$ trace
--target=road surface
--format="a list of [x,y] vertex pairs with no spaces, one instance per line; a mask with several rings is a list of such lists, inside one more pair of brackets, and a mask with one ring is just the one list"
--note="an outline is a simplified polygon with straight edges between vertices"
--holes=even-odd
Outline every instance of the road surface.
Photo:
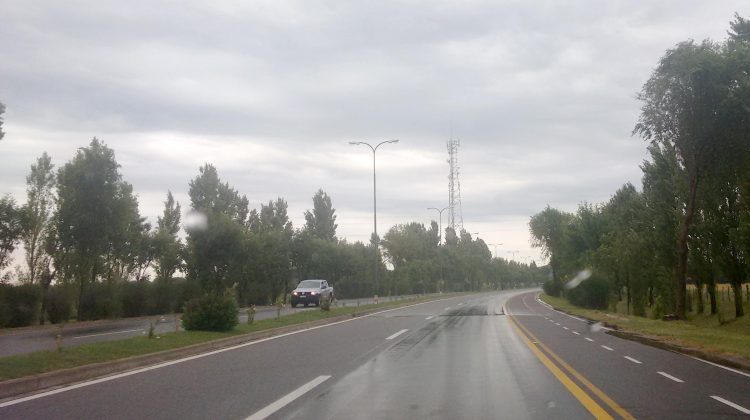
[[[64,347],[73,347],[85,344],[103,341],[112,341],[146,334],[153,321],[156,335],[175,331],[175,315],[155,315],[155,316],[84,322],[80,325],[70,324],[64,327],[49,325],[37,327],[0,330],[0,357],[33,352],[56,349],[56,338],[58,334],[62,335],[62,343]],[[272,307],[259,308],[255,316],[255,321],[276,317],[276,308]],[[341,299],[336,301],[337,305],[356,305],[358,301],[363,305],[372,303],[372,297],[361,299]],[[284,307],[281,312],[281,316],[290,315],[301,311],[319,309],[313,306],[307,307],[300,306],[296,308]],[[380,302],[403,299],[410,296],[380,297]],[[246,309],[241,309],[239,313],[240,323],[247,321]]]
[[360,418],[389,419],[435,418],[454,419],[528,419],[641,418],[668,419],[744,418],[750,415],[750,376],[685,356],[626,341],[592,329],[587,323],[549,309],[536,300],[536,292],[507,292],[458,297],[398,308],[193,357],[0,403],[0,419],[160,418],[201,419],[321,418],[344,419]]

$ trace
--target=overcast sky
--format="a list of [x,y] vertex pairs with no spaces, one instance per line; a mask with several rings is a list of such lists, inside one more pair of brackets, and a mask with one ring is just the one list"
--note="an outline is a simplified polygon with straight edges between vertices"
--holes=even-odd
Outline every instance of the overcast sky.
[[489,243],[505,243],[496,249],[501,255],[540,259],[529,243],[527,220],[547,204],[573,212],[581,201],[602,202],[626,181],[640,186],[640,164],[647,156],[644,142],[630,135],[640,109],[635,96],[665,50],[686,39],[723,39],[735,11],[750,16],[748,1],[422,1],[168,1],[0,1],[0,101],[6,105],[4,138],[0,143],[0,191],[25,202],[24,179],[33,160],[46,150],[59,168],[95,135],[115,150],[123,178],[135,186],[142,213],[154,223],[168,189],[188,208],[187,185],[204,162],[214,163],[221,177],[250,199],[253,207],[280,196],[287,200],[295,227],[301,226],[315,190],[322,188],[331,195],[338,215],[339,235],[353,241],[367,241],[372,230],[372,156],[368,148],[347,145],[349,141],[401,140],[378,150],[378,228],[381,235],[393,224],[436,219],[426,208],[448,205],[447,139],[460,138],[459,163],[464,226]]

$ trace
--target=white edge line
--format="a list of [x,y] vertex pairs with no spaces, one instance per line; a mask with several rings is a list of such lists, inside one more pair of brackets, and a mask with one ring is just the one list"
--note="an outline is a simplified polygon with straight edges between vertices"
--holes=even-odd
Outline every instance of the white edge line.
[[601,345],[601,347],[609,351],[614,351],[614,349],[612,349],[612,348],[605,345]]
[[134,329],[130,330],[118,331],[113,332],[101,333],[85,335],[71,337],[74,339],[93,337],[100,336],[126,333],[140,331],[145,331],[142,329]]
[[[750,378],[750,373],[745,372],[729,367],[725,366],[693,356],[688,354],[680,353],[686,356],[704,363],[706,363],[722,369],[727,370]],[[539,303],[548,308],[554,311],[578,320],[583,322],[587,322],[587,321],[572,315],[559,311],[555,309],[550,305],[543,301],[539,298],[539,294],[537,294],[536,299]],[[603,329],[612,330],[606,327],[602,327]]]
[[395,338],[408,331],[408,329],[403,329],[387,337],[386,340],[391,340]]
[[725,366],[709,361],[696,357],[691,355],[683,354],[684,355],[691,358],[701,362],[709,364],[738,374],[748,377],[750,377],[750,374],[736,369]]
[[577,317],[558,310],[553,307],[545,302],[544,302],[539,298],[539,294],[536,295],[536,300],[543,305],[556,312],[569,317],[577,320],[581,322],[588,323],[588,321],[582,318]]
[[684,381],[678,378],[664,372],[660,371],[657,372],[657,373],[667,378],[679,383],[683,383]]
[[325,381],[332,377],[329,375],[321,375],[279,399],[250,416],[245,420],[261,420],[265,419],[300,397]]
[[711,398],[730,406],[745,414],[750,414],[750,409],[748,409],[730,401],[718,396],[710,396]]
[[237,345],[216,350],[158,364],[92,380],[20,398],[0,403],[0,408],[2,408],[20,403],[45,397],[72,390],[137,374],[212,355],[285,337],[309,331],[354,321],[384,313],[443,300],[452,299],[453,297],[443,299],[435,300],[413,304],[371,313],[353,318],[308,328],[248,342]]
[[642,364],[642,362],[629,356],[624,356],[624,358],[634,363],[638,364]]

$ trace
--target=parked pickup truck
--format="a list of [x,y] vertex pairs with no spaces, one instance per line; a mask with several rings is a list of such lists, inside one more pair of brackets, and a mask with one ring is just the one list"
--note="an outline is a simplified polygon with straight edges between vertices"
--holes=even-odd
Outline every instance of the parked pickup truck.
[[300,304],[307,306],[310,304],[320,305],[320,303],[326,300],[332,302],[334,298],[334,291],[332,286],[329,286],[327,281],[318,279],[314,280],[304,280],[299,283],[296,289],[293,290],[291,296],[291,305],[293,308]]

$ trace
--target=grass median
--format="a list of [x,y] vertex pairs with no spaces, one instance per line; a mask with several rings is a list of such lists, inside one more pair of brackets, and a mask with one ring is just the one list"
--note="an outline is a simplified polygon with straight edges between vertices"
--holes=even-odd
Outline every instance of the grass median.
[[353,305],[332,307],[330,311],[315,310],[301,311],[290,315],[256,321],[252,324],[239,324],[233,330],[226,332],[184,331],[160,334],[156,338],[140,337],[94,343],[67,348],[63,347],[63,351],[44,351],[18,355],[0,357],[0,381],[96,363],[104,362],[184,347],[229,337],[294,325],[345,315],[351,315],[368,311],[392,308],[455,296],[459,294],[447,294],[442,295],[357,306]]
[[619,330],[648,336],[677,346],[697,349],[716,354],[743,358],[750,361],[750,316],[745,316],[724,324],[719,323],[717,316],[701,315],[695,315],[684,321],[666,321],[641,317],[608,311],[587,309],[573,305],[563,298],[554,297],[542,294],[541,299],[557,309],[576,315],[603,322],[616,326]]

